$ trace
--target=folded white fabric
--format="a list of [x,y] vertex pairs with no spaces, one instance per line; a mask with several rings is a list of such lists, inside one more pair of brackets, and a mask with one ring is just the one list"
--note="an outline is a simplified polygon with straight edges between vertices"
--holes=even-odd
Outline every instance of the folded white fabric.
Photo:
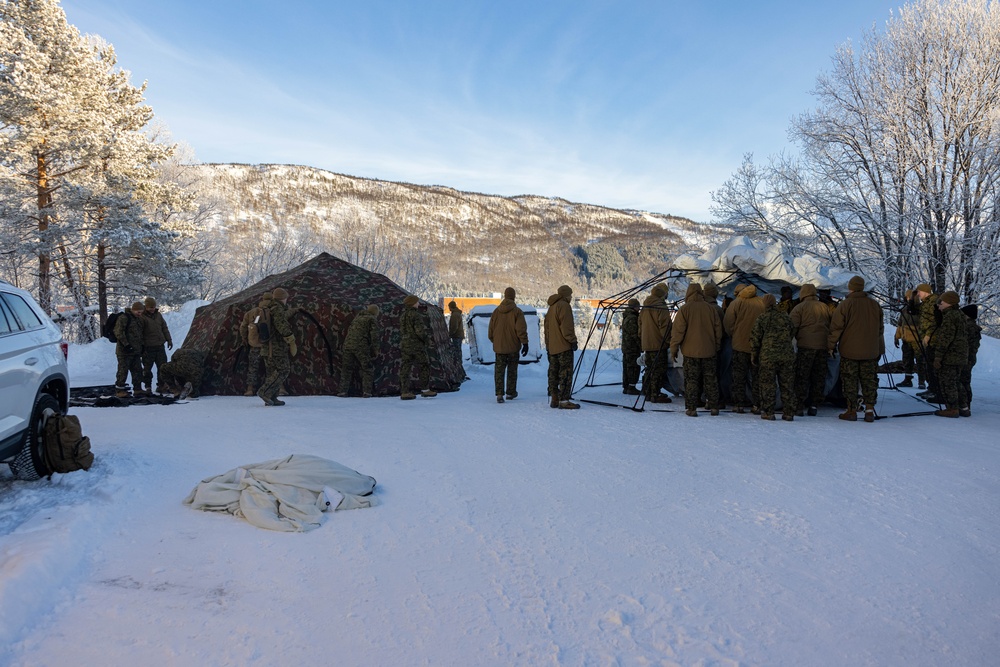
[[318,528],[323,522],[323,511],[370,507],[376,480],[333,461],[310,455],[291,455],[286,458],[238,467],[225,473],[204,479],[191,492],[183,502],[193,508],[208,511],[224,511],[243,518],[258,527],[287,532],[302,532]]

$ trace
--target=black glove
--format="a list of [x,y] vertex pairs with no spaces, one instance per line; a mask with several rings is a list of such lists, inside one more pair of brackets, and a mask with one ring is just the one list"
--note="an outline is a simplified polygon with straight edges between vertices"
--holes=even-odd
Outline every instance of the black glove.
[[896,348],[899,348],[900,346],[900,340],[898,339],[894,339],[894,344]]
[[572,342],[571,350],[574,352],[578,351],[579,348],[577,343],[575,341],[573,344]]
[[525,343],[521,345],[520,356],[523,357],[527,356],[529,348],[529,344]]

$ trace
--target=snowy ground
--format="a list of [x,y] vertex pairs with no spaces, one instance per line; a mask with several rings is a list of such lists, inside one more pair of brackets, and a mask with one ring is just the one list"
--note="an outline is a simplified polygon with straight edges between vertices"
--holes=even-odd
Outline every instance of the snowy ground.
[[[291,396],[285,408],[265,408],[256,398],[208,397],[182,405],[76,410],[98,457],[93,470],[26,484],[0,471],[0,664],[7,665],[798,665],[987,665],[1000,663],[1000,343],[985,339],[976,373],[973,419],[914,417],[853,424],[838,421],[833,407],[789,424],[729,413],[692,419],[679,412],[634,412],[586,404],[580,411],[550,410],[545,399],[545,364],[522,368],[519,399],[499,406],[492,399],[492,367],[467,367],[471,378],[458,393],[414,401]],[[198,512],[180,502],[199,480],[238,466],[294,453],[321,455],[378,478],[375,508],[334,513],[320,529],[302,535],[264,531],[231,516]],[[100,342],[70,350],[76,386],[112,381],[113,348]],[[920,402],[898,392],[883,391],[879,408],[884,415],[922,409]],[[620,389],[584,390],[582,398],[621,400]]]

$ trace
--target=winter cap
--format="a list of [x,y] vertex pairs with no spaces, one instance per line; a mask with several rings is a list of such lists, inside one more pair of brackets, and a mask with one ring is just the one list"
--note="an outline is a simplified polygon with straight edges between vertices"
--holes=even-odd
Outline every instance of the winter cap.
[[689,299],[693,296],[697,294],[702,294],[703,292],[701,285],[699,283],[693,282],[688,287],[686,293],[686,298]]
[[144,304],[146,308],[155,309],[157,304],[153,297],[145,297]]
[[284,288],[279,287],[272,290],[272,299],[279,301],[284,300],[288,298],[289,294]]
[[262,294],[261,299],[263,301],[272,300],[273,296],[271,292],[266,292]]
[[661,288],[662,292],[662,293],[665,297],[669,292],[669,288],[667,284],[663,282],[657,284],[657,287]]
[[776,305],[776,300],[774,296],[770,294],[765,294],[762,298],[763,306],[764,304],[765,309]]
[[863,278],[859,276],[853,276],[848,282],[848,287],[850,291],[856,292],[863,291],[865,286],[865,282]]
[[367,307],[367,311],[371,314],[374,315],[378,315],[380,311],[377,305],[373,304],[369,304]]
[[717,298],[718,294],[718,288],[714,282],[708,282],[703,288],[703,293],[706,298],[713,300]]
[[448,306],[449,310],[456,310],[458,307],[456,301],[452,300],[448,303]]
[[978,316],[978,304],[968,304],[961,308],[961,312],[974,321],[976,321]]
[[137,301],[132,304],[130,309],[133,310],[144,310],[144,304],[141,302]]
[[561,285],[557,290],[557,294],[562,297],[567,298],[571,296],[573,292],[572,288],[567,285]]
[[800,290],[800,298],[803,299],[808,297],[812,297],[816,296],[817,292],[815,285],[808,283],[802,286]]
[[631,308],[638,309],[641,305],[638,299],[634,298],[631,298],[627,303],[627,307]]
[[957,305],[959,302],[959,296],[957,292],[949,290],[943,293],[940,300],[951,305]]
[[507,299],[514,300],[516,297],[516,293],[513,287],[507,287],[504,291],[504,298]]
[[920,283],[916,288],[916,292],[924,292],[929,294],[933,292],[932,287],[927,283]]
[[416,306],[419,301],[418,297],[414,295],[409,295],[404,298],[403,302],[404,306],[408,307],[412,307]]
[[665,296],[665,292],[660,285],[655,285],[650,292],[653,297],[661,297]]

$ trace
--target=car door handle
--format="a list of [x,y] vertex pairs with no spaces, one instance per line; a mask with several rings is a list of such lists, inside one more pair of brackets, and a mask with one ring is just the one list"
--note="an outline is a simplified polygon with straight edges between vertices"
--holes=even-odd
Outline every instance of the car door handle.
[[26,359],[25,360],[25,364],[31,366],[32,366],[38,363],[39,359],[35,357],[30,357]]

